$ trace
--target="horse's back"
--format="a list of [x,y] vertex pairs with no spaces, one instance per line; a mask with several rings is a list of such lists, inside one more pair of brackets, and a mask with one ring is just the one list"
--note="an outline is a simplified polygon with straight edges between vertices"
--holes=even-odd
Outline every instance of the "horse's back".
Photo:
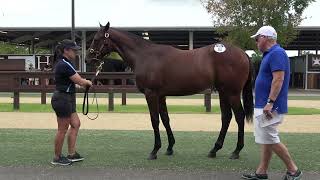
[[206,89],[214,87],[212,86],[227,88],[232,91],[235,90],[239,91],[239,88],[235,88],[233,87],[236,82],[240,84],[236,85],[242,88],[245,82],[246,78],[242,78],[242,73],[248,73],[248,62],[245,53],[240,49],[234,46],[223,43],[226,49],[222,52],[216,52],[213,45],[207,46],[191,50],[182,50],[169,46],[160,45],[159,47],[155,46],[154,54],[145,62],[144,66],[148,67],[148,71],[144,71],[141,75],[137,74],[137,78],[142,79],[147,86],[154,88],[161,88],[163,92],[167,92],[167,95],[187,95],[197,93]]
[[244,85],[248,78],[250,63],[246,54],[242,49],[233,45],[223,42],[221,42],[192,50],[186,51],[181,51],[179,52],[185,55],[185,59],[180,59],[180,63],[181,67],[188,69],[188,67],[196,70],[198,75],[205,81],[209,81],[213,83],[218,88],[222,88],[229,91],[241,91]]

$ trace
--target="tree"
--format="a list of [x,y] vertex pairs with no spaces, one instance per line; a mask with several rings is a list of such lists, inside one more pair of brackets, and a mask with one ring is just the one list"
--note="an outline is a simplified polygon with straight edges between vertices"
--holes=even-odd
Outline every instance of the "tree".
[[[29,54],[29,46],[18,45],[5,42],[0,41],[0,54],[15,54],[20,55]],[[35,54],[51,54],[51,51],[49,49],[37,47],[36,49],[35,47]]]
[[252,54],[251,60],[253,64],[254,70],[254,76],[256,79],[256,75],[257,75],[259,71],[262,58],[262,53],[261,53],[257,51],[256,52]]
[[262,25],[271,25],[277,30],[278,36],[278,42],[282,45],[287,45],[296,37],[297,31],[293,28],[298,26],[304,18],[302,15],[303,11],[315,0],[241,0],[200,0],[209,13],[212,15],[214,25],[219,33],[229,33],[225,40],[237,45],[244,49],[255,49],[256,47],[253,41],[249,37],[257,31]]
[[0,41],[0,54],[27,54],[28,50],[29,49],[23,46],[12,45],[7,43],[3,42]]

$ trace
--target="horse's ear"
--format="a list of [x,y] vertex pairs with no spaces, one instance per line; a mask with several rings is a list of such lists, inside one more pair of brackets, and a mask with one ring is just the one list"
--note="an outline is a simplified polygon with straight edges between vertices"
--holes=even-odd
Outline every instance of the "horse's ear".
[[105,31],[108,31],[110,27],[110,22],[108,22],[105,27]]
[[103,27],[99,21],[100,28],[102,28]]

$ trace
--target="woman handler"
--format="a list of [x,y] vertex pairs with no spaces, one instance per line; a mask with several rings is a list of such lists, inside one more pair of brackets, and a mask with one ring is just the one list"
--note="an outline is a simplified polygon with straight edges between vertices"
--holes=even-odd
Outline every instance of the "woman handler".
[[[77,153],[75,148],[77,136],[80,126],[80,120],[76,112],[76,104],[75,87],[75,83],[83,87],[92,86],[92,82],[88,80],[82,78],[76,71],[71,61],[76,59],[77,53],[80,48],[76,43],[70,40],[64,40],[56,47],[55,52],[54,59],[56,62],[54,69],[56,89],[52,97],[51,101],[52,107],[56,113],[58,126],[58,130],[56,134],[54,145],[54,149],[55,155],[51,163],[55,165],[69,165],[73,162],[82,161],[84,158]],[[61,152],[64,141],[65,135],[68,131],[68,157],[63,156]]]

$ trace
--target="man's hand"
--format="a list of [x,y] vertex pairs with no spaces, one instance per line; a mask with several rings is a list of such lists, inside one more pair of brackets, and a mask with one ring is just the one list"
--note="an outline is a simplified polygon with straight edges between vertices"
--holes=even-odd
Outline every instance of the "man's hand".
[[274,103],[267,103],[264,108],[263,111],[263,112],[266,116],[268,120],[269,118],[269,120],[273,118],[272,112],[273,104]]

